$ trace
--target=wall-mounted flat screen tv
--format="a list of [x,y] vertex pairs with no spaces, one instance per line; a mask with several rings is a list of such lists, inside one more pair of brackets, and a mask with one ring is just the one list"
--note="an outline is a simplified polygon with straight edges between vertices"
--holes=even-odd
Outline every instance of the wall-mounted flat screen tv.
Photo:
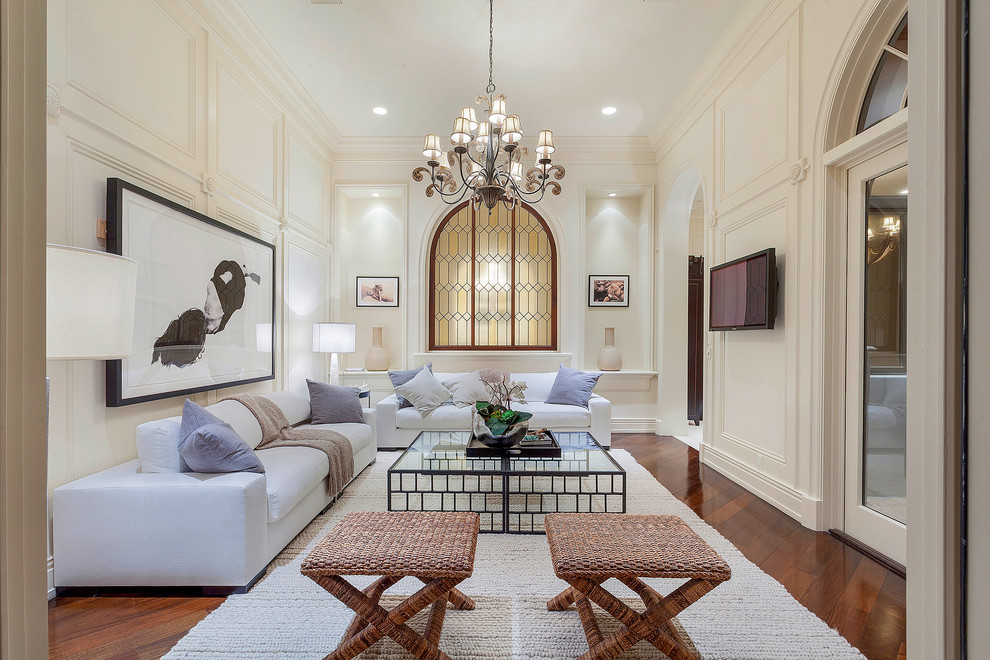
[[710,269],[710,308],[709,312],[710,330],[719,331],[759,329],[773,329],[776,313],[777,279],[775,249],[769,248]]

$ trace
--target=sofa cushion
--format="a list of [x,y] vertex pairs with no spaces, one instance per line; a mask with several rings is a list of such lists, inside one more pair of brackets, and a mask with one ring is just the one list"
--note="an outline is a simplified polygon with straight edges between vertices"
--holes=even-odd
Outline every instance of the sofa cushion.
[[516,382],[525,382],[527,386],[524,395],[526,401],[545,401],[556,377],[556,372],[536,372],[532,373],[512,373],[509,379]]
[[[388,373],[391,382],[394,388],[404,384],[416,376],[420,372],[422,368],[414,369],[390,371]],[[410,407],[413,406],[409,401],[396,393],[400,409]],[[426,369],[432,372],[432,363],[427,363],[425,366]]]
[[396,412],[396,424],[397,428],[440,430],[470,430],[473,409],[468,407],[461,408],[450,404],[440,406],[424,417],[411,408],[401,409]]
[[237,401],[227,400],[205,407],[206,410],[231,426],[246,443],[253,449],[261,442],[262,438],[261,428],[257,420],[247,407]]
[[248,472],[264,472],[264,468],[252,449],[236,432],[233,427],[190,400],[185,400],[180,428],[180,440],[177,446],[178,451],[191,471],[203,473]]
[[561,364],[548,396],[544,399],[547,403],[571,405],[587,408],[593,389],[601,375],[575,370]]
[[314,381],[307,379],[307,385],[309,390],[312,424],[360,423],[364,422],[361,403],[359,398],[360,390],[356,387],[345,387]]
[[311,414],[309,398],[292,391],[280,391],[262,395],[266,398],[278,405],[290,424],[294,425],[305,421],[309,419]]
[[353,451],[355,462],[355,474],[359,473],[364,466],[358,467],[359,455],[363,448],[374,445],[372,427],[365,423],[339,423],[337,424],[318,424],[306,425],[300,428],[306,428],[325,429],[335,431],[345,436],[350,442]]
[[529,412],[534,415],[529,421],[529,426],[534,429],[545,427],[549,429],[571,427],[591,427],[591,414],[588,408],[578,406],[546,403],[541,401],[534,401],[523,404],[513,404],[512,409],[521,412]]
[[297,447],[275,447],[255,452],[265,468],[268,505],[268,522],[274,522],[285,516],[328,475],[329,461],[325,453],[310,447],[301,446]]
[[450,399],[450,393],[436,378],[428,368],[424,367],[411,379],[405,383],[395,388],[396,395],[407,399],[421,416],[425,416]]

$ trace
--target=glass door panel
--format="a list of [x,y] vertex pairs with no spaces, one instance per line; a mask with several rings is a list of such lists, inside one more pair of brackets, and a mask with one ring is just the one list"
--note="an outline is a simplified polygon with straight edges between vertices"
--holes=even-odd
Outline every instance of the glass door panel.
[[869,180],[866,186],[866,235],[861,258],[865,261],[864,301],[865,305],[863,363],[865,401],[863,407],[863,469],[862,505],[906,525],[906,391],[907,373],[905,336],[906,318],[906,242],[908,230],[907,203],[907,165]]
[[906,357],[907,236],[908,232],[907,144],[903,143],[849,170],[846,312],[846,428],[844,531],[877,551],[905,565],[906,561],[906,387],[908,375]]

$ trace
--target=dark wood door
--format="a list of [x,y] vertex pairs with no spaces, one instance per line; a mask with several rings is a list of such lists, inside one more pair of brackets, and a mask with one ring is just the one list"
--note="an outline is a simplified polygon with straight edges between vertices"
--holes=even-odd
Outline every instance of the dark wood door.
[[688,419],[698,424],[702,420],[703,404],[704,317],[704,257],[689,256],[688,269],[688,357],[687,412]]

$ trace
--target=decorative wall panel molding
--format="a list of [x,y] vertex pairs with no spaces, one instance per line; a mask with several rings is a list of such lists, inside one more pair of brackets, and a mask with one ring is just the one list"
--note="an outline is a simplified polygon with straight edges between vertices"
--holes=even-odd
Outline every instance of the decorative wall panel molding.
[[[108,0],[66,0],[65,78],[69,88],[80,93],[74,97],[64,94],[63,103],[80,106],[76,110],[96,122],[102,122],[101,112],[107,110],[190,158],[196,158],[197,88],[197,39],[202,37],[202,31],[188,21],[182,24],[160,4],[151,0],[135,0],[125,3]],[[150,71],[155,72],[153,85],[146,83]]]
[[317,235],[327,236],[329,228],[329,157],[320,153],[318,148],[296,132],[294,128],[288,128],[286,143],[286,201],[287,217],[304,226]]
[[214,177],[204,172],[202,175],[201,184],[201,190],[209,196],[213,196],[216,191],[216,181]]
[[809,165],[807,158],[802,158],[801,160],[794,163],[791,166],[788,174],[789,182],[793,185],[805,180],[807,176]]
[[280,123],[278,114],[261,92],[242,73],[234,71],[229,67],[217,61],[214,98],[217,130],[215,135],[217,172],[223,179],[232,184],[231,194],[244,193],[272,208],[277,208]]
[[46,101],[46,111],[49,117],[57,118],[60,114],[61,108],[60,90],[57,86],[49,83],[47,86]]

